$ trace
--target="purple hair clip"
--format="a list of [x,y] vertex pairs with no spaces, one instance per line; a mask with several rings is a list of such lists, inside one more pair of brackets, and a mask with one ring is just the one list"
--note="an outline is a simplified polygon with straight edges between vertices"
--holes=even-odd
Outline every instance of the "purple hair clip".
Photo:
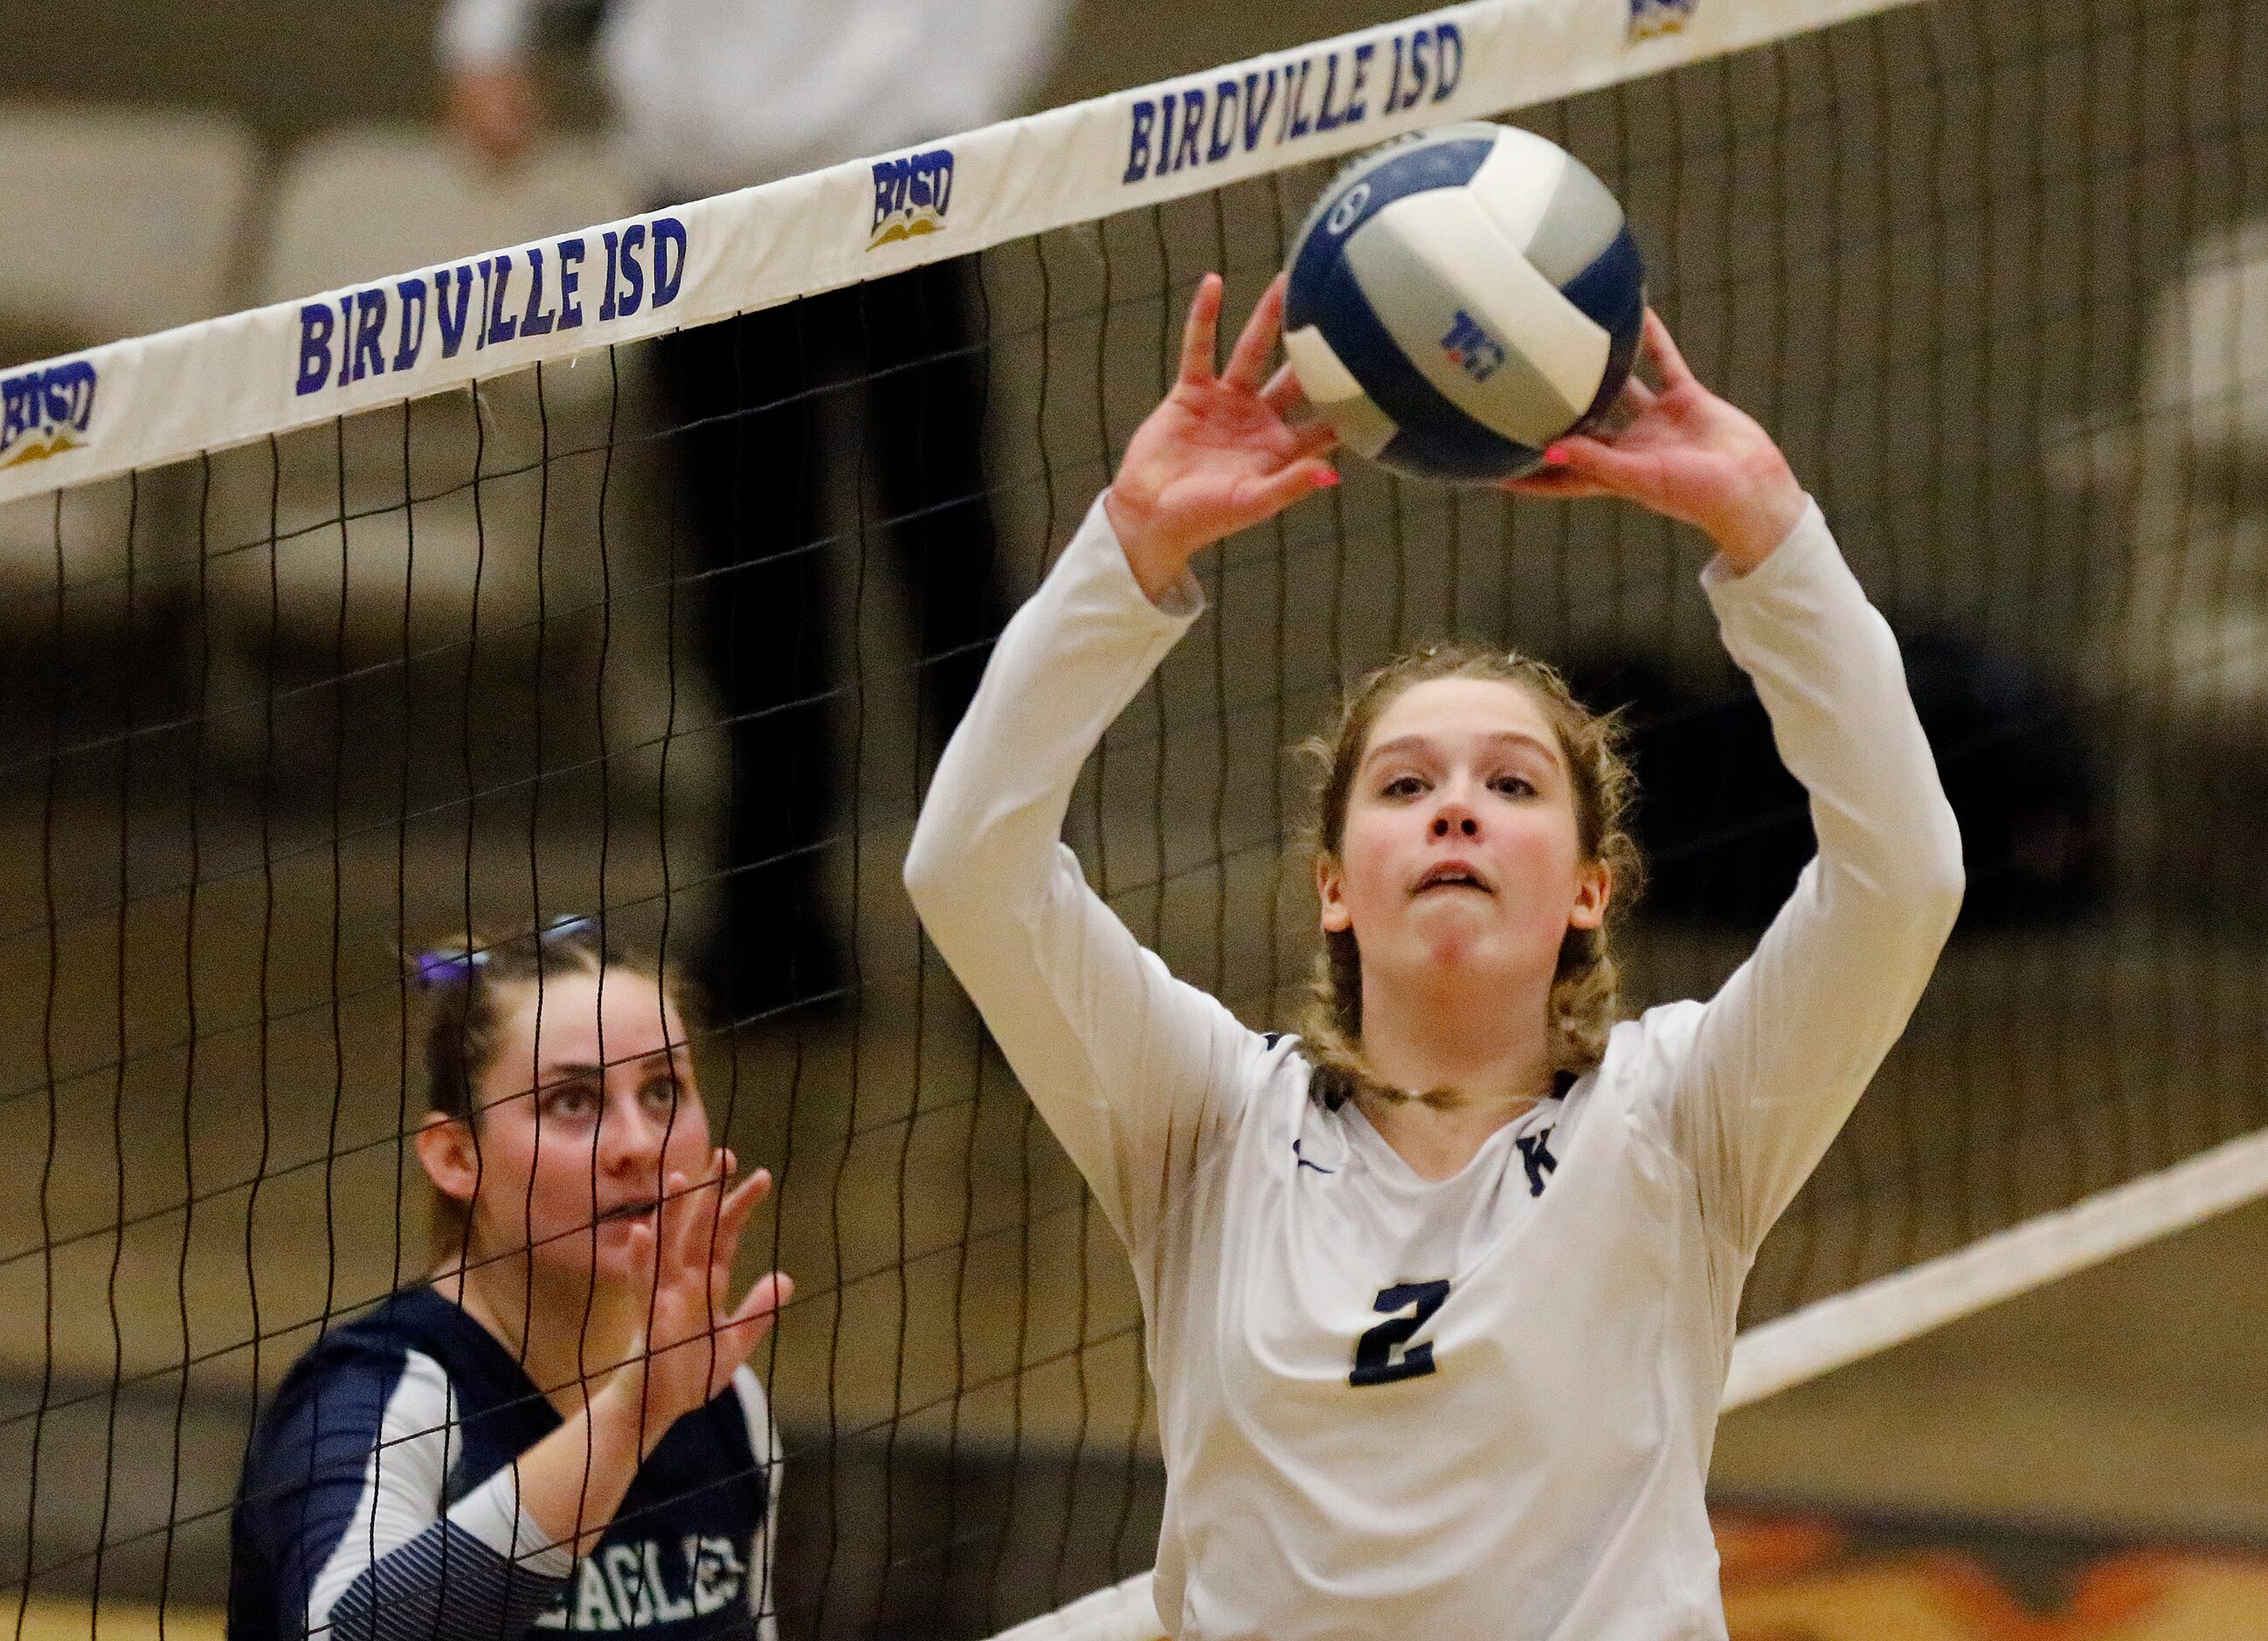
[[442,947],[419,953],[415,960],[415,977],[419,989],[428,990],[468,980],[472,973],[488,961],[489,952],[484,948]]
[[[488,964],[491,950],[484,946],[444,946],[419,953],[415,960],[415,982],[422,990],[468,982],[475,971]],[[590,931],[595,927],[593,920],[585,915],[570,914],[553,917],[535,931],[533,938],[539,945]]]

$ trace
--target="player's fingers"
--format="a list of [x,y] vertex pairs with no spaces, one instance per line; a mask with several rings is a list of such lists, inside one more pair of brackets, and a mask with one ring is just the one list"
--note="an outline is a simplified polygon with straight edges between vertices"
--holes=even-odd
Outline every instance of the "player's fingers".
[[1500,488],[1513,495],[1532,498],[1569,501],[1604,496],[1610,493],[1593,481],[1562,473],[1533,475],[1504,482]]
[[768,1169],[759,1167],[745,1179],[732,1187],[733,1192],[745,1192],[749,1198],[748,1206],[752,1208],[761,1205],[770,1196],[775,1181]]
[[759,1169],[724,1196],[708,1256],[714,1269],[728,1270],[751,1213],[769,1192],[771,1179],[767,1170]]
[[776,1314],[792,1299],[794,1290],[793,1279],[784,1273],[775,1270],[760,1277],[733,1312],[733,1321],[738,1324],[757,1317]]
[[1327,461],[1311,459],[1295,461],[1265,477],[1251,482],[1238,492],[1239,511],[1248,514],[1248,525],[1271,518],[1303,497],[1339,483],[1339,475]]
[[692,1181],[682,1170],[671,1170],[665,1175],[659,1230],[660,1255],[674,1268],[695,1257],[704,1239],[705,1215],[699,1213]]
[[1260,394],[1263,401],[1279,415],[1288,419],[1307,404],[1304,389],[1292,366],[1288,362],[1278,368]]
[[1190,305],[1185,324],[1178,380],[1182,385],[1205,386],[1214,379],[1218,321],[1222,300],[1222,281],[1219,275],[1209,272],[1202,277]]
[[1563,499],[1578,499],[1616,492],[1604,467],[1621,458],[1599,438],[1579,435],[1557,439],[1546,449],[1544,465],[1521,478],[1506,482],[1503,488],[1515,494]]
[[688,1227],[688,1263],[714,1263],[723,1235],[722,1224],[726,1202],[731,1192],[740,1188],[733,1185],[729,1153],[720,1149],[713,1154],[713,1171],[695,1193],[696,1210]]
[[1574,436],[1556,442],[1552,448],[1560,458],[1552,465],[1573,479],[1593,486],[1585,494],[1616,496],[1638,500],[1651,505],[1661,482],[1659,460],[1650,453],[1628,451],[1610,441],[1587,436]]
[[1649,306],[1645,314],[1643,332],[1644,350],[1654,361],[1665,391],[1671,391],[1696,380],[1667,327],[1657,312]]
[[1268,360],[1271,357],[1280,334],[1285,293],[1288,275],[1279,272],[1269,283],[1243,327],[1221,379],[1225,384],[1257,392],[1262,386]]
[[1582,492],[1592,481],[1570,470],[1565,460],[1564,441],[1552,446],[1548,464],[1502,482],[1499,488],[1517,495],[1568,499]]
[[1627,379],[1619,398],[1632,413],[1642,414],[1658,403],[1659,394],[1647,384],[1633,371]]
[[722,1196],[718,1222],[713,1227],[705,1255],[707,1261],[710,1314],[712,1318],[725,1312],[730,1288],[732,1271],[749,1215],[768,1192],[770,1182],[769,1172],[761,1169]]
[[759,1278],[733,1313],[715,1330],[720,1355],[727,1358],[734,1368],[742,1364],[775,1323],[779,1312],[792,1297],[794,1284],[784,1273],[773,1271]]
[[1295,429],[1292,450],[1295,458],[1310,458],[1323,455],[1337,446],[1340,441],[1336,430],[1327,423],[1318,421]]
[[658,1239],[656,1231],[646,1217],[632,1220],[628,1230],[630,1269],[636,1274],[633,1279],[641,1292],[651,1293],[659,1280],[659,1262],[657,1256]]

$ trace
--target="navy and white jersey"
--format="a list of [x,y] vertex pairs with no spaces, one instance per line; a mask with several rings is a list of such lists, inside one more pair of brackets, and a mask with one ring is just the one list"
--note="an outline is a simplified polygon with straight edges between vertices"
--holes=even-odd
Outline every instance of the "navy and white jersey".
[[1142,1299],[1168,1483],[1154,1589],[1164,1630],[1183,1641],[1411,1635],[1533,1641],[1722,1641],[1726,1630],[1704,1490],[1742,1284],[1760,1241],[1829,1144],[1915,1005],[1959,907],[1960,843],[1887,626],[1868,604],[1815,506],[1766,561],[1742,576],[1718,560],[1702,576],[1729,651],[1756,682],[1787,767],[1808,787],[1820,850],[1756,950],[1711,1000],[1666,1004],[1614,1028],[1602,1064],[1497,1133],[1449,1180],[1421,1178],[1350,1103],[1317,1100],[1298,1040],[1253,1032],[1211,997],[1176,981],[1091,892],[1057,834],[1083,760],[1202,607],[1193,579],[1148,600],[1098,505],[1006,633],[935,777],[909,854],[906,879],[927,926],[1129,1251]]
[[290,1372],[252,1438],[232,1515],[230,1641],[288,1641],[329,1633],[349,1641],[507,1641],[550,1630],[635,1632],[653,1641],[771,1636],[770,1556],[780,1472],[777,1445],[761,1386],[744,1366],[724,1394],[671,1427],[643,1465],[597,1548],[579,1561],[519,1509],[512,1461],[563,1423],[512,1355],[478,1321],[428,1284],[405,1290],[320,1341]]

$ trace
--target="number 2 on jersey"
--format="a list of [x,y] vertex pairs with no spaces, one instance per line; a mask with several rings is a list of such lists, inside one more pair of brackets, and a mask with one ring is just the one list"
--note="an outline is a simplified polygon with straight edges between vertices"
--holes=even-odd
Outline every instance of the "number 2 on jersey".
[[1390,1318],[1364,1332],[1357,1341],[1349,1383],[1355,1387],[1376,1386],[1427,1375],[1436,1371],[1432,1342],[1410,1345],[1407,1343],[1430,1321],[1447,1299],[1451,1285],[1447,1279],[1390,1286],[1379,1291],[1373,1308]]

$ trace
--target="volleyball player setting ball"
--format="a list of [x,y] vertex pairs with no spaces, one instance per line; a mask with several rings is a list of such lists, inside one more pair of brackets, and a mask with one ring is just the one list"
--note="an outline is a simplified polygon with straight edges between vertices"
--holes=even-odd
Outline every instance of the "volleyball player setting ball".
[[1329,734],[1313,865],[1322,923],[1315,1015],[1304,1037],[1256,1033],[1142,948],[1087,886],[1057,833],[1083,760],[1202,608],[1189,563],[1207,547],[1335,483],[1329,429],[1293,420],[1301,394],[1288,370],[1265,375],[1279,330],[1284,283],[1272,284],[1217,372],[1220,280],[1208,275],[1189,310],[1178,377],[1040,589],[1009,625],[928,794],[905,872],[922,918],[1130,1252],[1142,1298],[1168,1481],[1154,1591],[1165,1630],[1185,1640],[1406,1636],[1659,1641],[1726,1635],[1704,1489],[1742,1283],[1762,1237],[1811,1170],[1907,1019],[1953,923],[1962,889],[1959,843],[1891,639],[1771,438],[1693,378],[1657,316],[1643,316],[1657,386],[1631,379],[1616,432],[1564,438],[1519,495],[1621,497],[1699,528],[1717,550],[1701,576],[1729,651],[1757,684],[1787,765],[1809,790],[1820,852],[1755,952],[1714,997],[1619,1018],[1610,929],[1635,880],[1628,775],[1608,730],[1539,662],[1476,649],[1425,649],[1357,682]]
[[675,985],[655,961],[607,946],[590,918],[571,918],[500,944],[469,940],[417,959],[416,977],[431,1004],[424,1034],[431,1110],[414,1141],[436,1196],[431,1274],[320,1339],[287,1375],[250,1443],[232,1519],[230,1641],[281,1641],[324,1633],[386,1641],[507,1641],[533,1632],[635,1630],[652,1638],[774,1635],[770,1583],[780,1466],[764,1394],[747,1363],[792,1287],[774,1272],[733,1301],[730,1270],[743,1227],[770,1182],[762,1169],[737,1181],[732,1152],[711,1145]]

